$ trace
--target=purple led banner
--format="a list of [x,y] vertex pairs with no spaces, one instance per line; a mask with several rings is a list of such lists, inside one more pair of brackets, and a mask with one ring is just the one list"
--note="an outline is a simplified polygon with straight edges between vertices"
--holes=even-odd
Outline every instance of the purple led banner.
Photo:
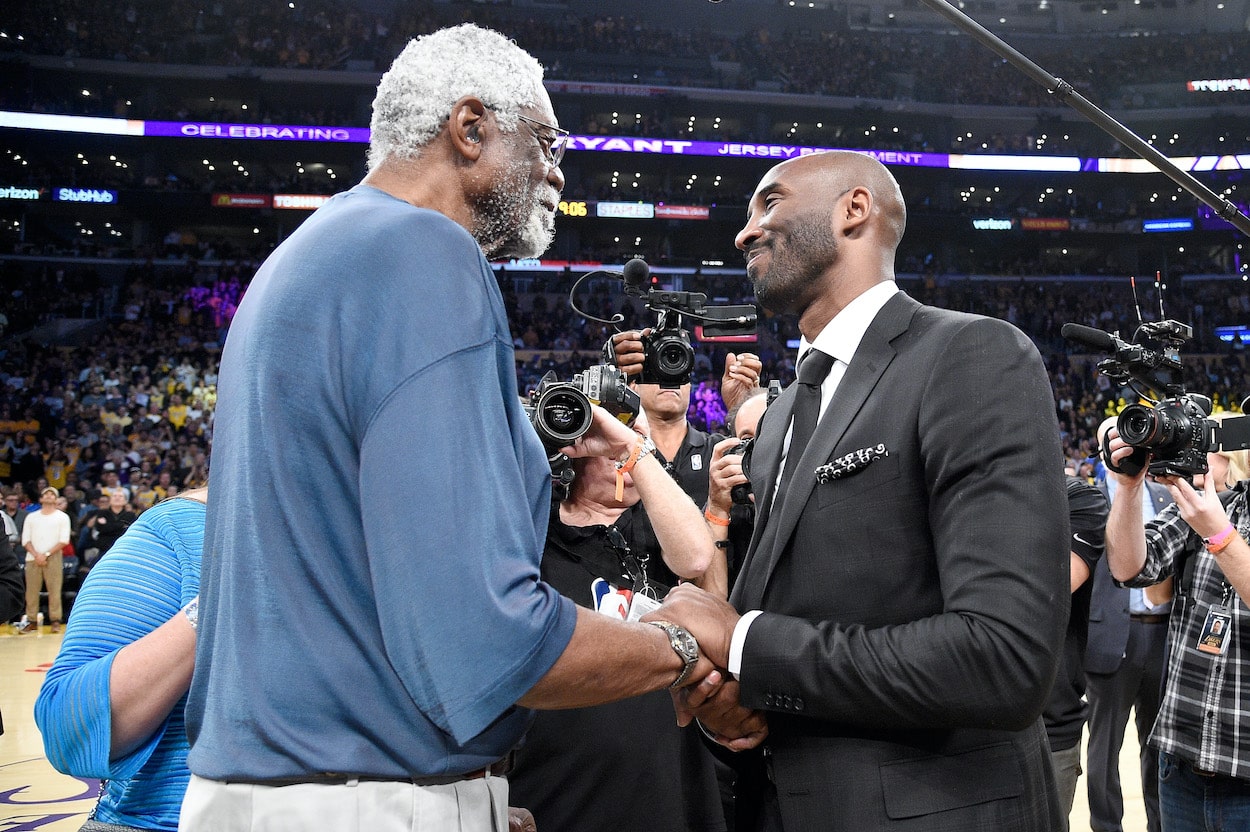
[[[569,151],[622,152],[667,155],[712,156],[771,159],[779,161],[828,150],[844,149],[806,146],[623,137],[588,136],[574,135],[569,138]],[[871,150],[855,150],[875,157],[884,164],[935,167],[949,167],[949,154]]]
[[345,143],[367,143],[369,139],[369,128],[357,128],[283,125],[186,122],[146,121],[144,125],[144,136],[151,136],[290,141],[303,141]]
[[[837,148],[811,147],[806,146],[625,137],[572,135],[569,141],[569,151],[618,152],[665,155],[713,156],[783,160]],[[366,128],[187,122],[145,121],[143,135],[151,136],[349,143],[368,143],[370,131]],[[949,167],[949,156],[945,154],[893,151],[859,150],[887,164],[934,167]]]

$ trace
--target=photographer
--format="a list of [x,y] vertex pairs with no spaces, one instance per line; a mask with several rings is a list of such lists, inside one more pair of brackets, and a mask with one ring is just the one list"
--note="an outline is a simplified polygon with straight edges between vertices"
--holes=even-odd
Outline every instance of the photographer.
[[[1112,575],[1123,585],[1146,587],[1176,576],[1176,595],[1168,632],[1168,662],[1163,701],[1149,742],[1160,751],[1159,794],[1162,828],[1171,832],[1205,828],[1203,818],[1213,813],[1229,828],[1250,828],[1250,719],[1250,712],[1240,707],[1250,655],[1242,640],[1250,619],[1244,599],[1250,590],[1250,548],[1244,538],[1250,527],[1246,493],[1250,480],[1242,479],[1221,495],[1217,486],[1226,479],[1230,457],[1244,467],[1244,450],[1230,454],[1208,454],[1209,473],[1196,476],[1194,484],[1173,475],[1155,478],[1167,486],[1175,502],[1142,528],[1142,493],[1148,467],[1131,476],[1110,471],[1117,485],[1107,524],[1107,556]],[[1108,432],[1107,452],[1114,468],[1136,452],[1114,428]]]
[[[708,495],[708,473],[711,457],[711,447],[725,437],[714,433],[705,433],[689,424],[687,417],[690,403],[691,387],[689,381],[677,388],[634,382],[651,426],[651,434],[664,466],[697,505],[704,505]],[[729,409],[743,400],[751,390],[758,387],[762,363],[758,357],[749,353],[729,353],[726,358],[720,393]],[[638,376],[645,361],[644,339],[652,330],[641,330],[614,334],[611,342],[617,365],[627,376]]]
[[704,587],[727,598],[749,544],[755,517],[753,489],[744,469],[746,443],[754,438],[756,429],[768,403],[767,390],[756,386],[728,415],[727,426],[732,436],[716,444],[713,450],[706,507],[706,515],[718,547],[725,549],[725,560],[717,559],[714,566],[724,565],[725,571],[709,570]]
[[[696,729],[679,729],[673,722],[671,698],[665,691],[594,707],[539,712],[527,733],[509,777],[510,801],[533,812],[538,828],[614,832],[681,832],[721,830],[720,805],[712,758],[702,746]],[[567,500],[553,504],[541,566],[541,578],[580,606],[623,620],[655,607],[639,594],[661,599],[680,579],[698,579],[713,559],[713,541],[698,509],[650,453],[639,460],[618,493],[613,462],[601,457],[578,458],[570,462],[574,475]],[[634,429],[645,437],[646,417],[639,417]]]

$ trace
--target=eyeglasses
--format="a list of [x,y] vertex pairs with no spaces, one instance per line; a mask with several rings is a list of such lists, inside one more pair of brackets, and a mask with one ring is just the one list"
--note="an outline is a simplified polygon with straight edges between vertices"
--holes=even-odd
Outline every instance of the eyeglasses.
[[552,167],[558,167],[567,148],[570,132],[518,113],[517,118],[536,128],[543,128],[549,131],[554,135],[544,135],[535,128],[535,134],[545,154],[548,164]]

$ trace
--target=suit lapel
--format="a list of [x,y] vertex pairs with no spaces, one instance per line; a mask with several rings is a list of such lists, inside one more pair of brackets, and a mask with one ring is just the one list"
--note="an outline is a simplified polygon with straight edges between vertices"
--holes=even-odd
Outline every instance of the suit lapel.
[[[888,301],[870,325],[800,460],[792,482],[788,483],[779,503],[766,513],[761,512],[753,533],[752,544],[734,592],[741,609],[756,609],[762,603],[767,583],[790,539],[816,484],[815,469],[826,462],[896,355],[891,342],[906,329],[920,304],[900,292]],[[776,433],[776,460],[769,466],[771,479],[767,486],[770,503],[779,466],[780,450],[789,421],[794,395],[789,388],[790,407],[786,411],[786,419],[769,424],[770,441]]]
[[796,393],[793,381],[774,402],[768,406],[757,428],[756,442],[751,454],[751,479],[755,489],[756,520],[753,527],[751,543],[730,597],[731,602],[739,597],[752,559],[760,544],[760,540],[769,516],[776,490],[785,435],[791,420]]

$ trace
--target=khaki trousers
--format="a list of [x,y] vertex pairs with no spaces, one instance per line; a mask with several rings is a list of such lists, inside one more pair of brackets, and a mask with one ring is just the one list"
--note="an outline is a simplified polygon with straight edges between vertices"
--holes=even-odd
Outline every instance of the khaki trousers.
[[215,781],[192,775],[182,806],[179,832],[340,832],[508,832],[508,784],[505,778],[492,776],[435,786],[418,786],[410,783],[364,781],[342,785],[304,784],[269,786]]
[[33,560],[25,562],[25,575],[26,585],[25,594],[27,618],[32,624],[36,622],[39,609],[39,596],[44,584],[48,587],[49,623],[59,623],[63,621],[62,607],[63,555],[59,553],[48,557],[46,565],[40,568]]

